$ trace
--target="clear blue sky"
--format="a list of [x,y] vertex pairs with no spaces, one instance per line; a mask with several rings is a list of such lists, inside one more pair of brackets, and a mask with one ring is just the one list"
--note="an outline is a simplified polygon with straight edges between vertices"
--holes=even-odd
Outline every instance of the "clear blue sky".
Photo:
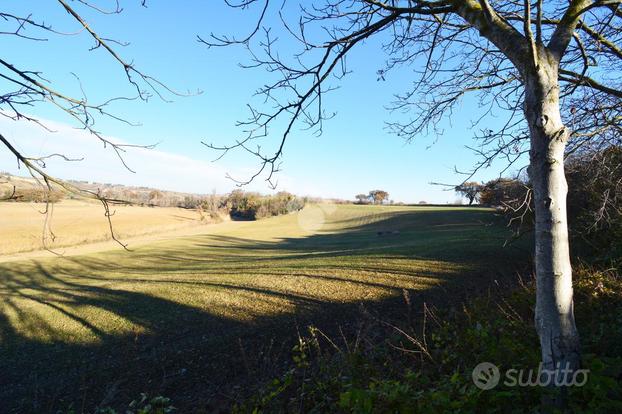
[[[50,163],[50,171],[62,177],[154,186],[193,192],[227,191],[235,185],[223,178],[227,171],[243,178],[257,167],[257,160],[240,153],[231,154],[213,166],[209,163],[217,155],[200,144],[201,140],[218,143],[232,143],[241,133],[234,121],[246,118],[246,106],[255,90],[265,82],[266,74],[261,70],[245,70],[238,67],[238,62],[249,62],[244,48],[209,49],[195,40],[197,35],[208,36],[210,32],[245,34],[252,26],[255,13],[232,13],[219,1],[153,1],[145,9],[136,1],[123,1],[124,12],[118,15],[102,15],[71,2],[102,36],[131,42],[127,47],[118,47],[119,53],[142,70],[178,90],[203,90],[202,95],[175,99],[170,104],[153,97],[149,102],[122,103],[113,107],[114,112],[143,125],[135,127],[107,119],[99,119],[96,127],[106,135],[129,143],[144,144],[159,142],[157,157],[139,151],[128,157],[137,172],[130,175],[108,155],[99,155],[97,144],[85,139],[69,139],[71,121],[47,104],[30,108],[29,113],[54,122],[57,133],[47,134],[37,128],[14,125],[5,120],[0,121],[3,133],[25,151],[54,152],[59,148],[87,158],[82,164]],[[464,146],[473,144],[470,126],[475,104],[467,97],[451,123],[443,122],[444,135],[437,142],[433,136],[421,136],[409,145],[384,129],[384,122],[392,118],[385,108],[395,94],[407,90],[414,78],[408,67],[394,73],[385,82],[378,82],[376,71],[382,67],[386,57],[379,48],[379,42],[372,40],[354,50],[348,61],[352,74],[339,83],[340,89],[325,96],[325,108],[338,113],[335,118],[325,123],[323,136],[317,137],[298,129],[286,145],[281,181],[283,188],[301,194],[352,199],[355,194],[378,188],[387,190],[395,201],[453,202],[457,196],[429,182],[459,183],[462,179],[453,169],[468,170],[477,158]],[[3,36],[3,58],[23,69],[40,70],[56,89],[80,95],[79,87],[71,72],[78,74],[90,100],[99,101],[116,95],[132,95],[122,70],[103,50],[88,51],[94,42],[84,33],[76,36],[52,36],[48,42],[35,42]],[[74,32],[79,28],[56,2],[20,2],[7,3],[3,7],[51,24],[59,31]],[[16,172],[14,161],[2,149],[0,169]],[[503,165],[499,164],[476,176],[479,181],[497,177]],[[251,189],[269,191],[267,185],[259,180]],[[160,178],[169,173],[169,181]]]

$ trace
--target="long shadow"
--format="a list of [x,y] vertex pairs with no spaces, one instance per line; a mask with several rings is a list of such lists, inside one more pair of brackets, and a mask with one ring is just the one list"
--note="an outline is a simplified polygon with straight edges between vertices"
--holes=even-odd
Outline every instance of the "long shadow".
[[[485,211],[420,211],[380,215],[374,221],[342,220],[340,232],[321,232],[305,237],[263,241],[219,235],[192,236],[172,245],[146,247],[128,255],[118,252],[41,262],[10,263],[0,266],[0,340],[0,413],[54,412],[72,407],[76,412],[88,411],[101,404],[122,407],[142,392],[171,396],[182,412],[200,408],[214,410],[258,381],[284,371],[298,330],[311,323],[329,332],[339,326],[347,330],[357,320],[359,302],[385,318],[401,319],[405,312],[401,291],[408,290],[416,301],[453,305],[489,287],[492,281],[507,277],[511,270],[526,262],[524,246],[501,248],[508,233]],[[288,305],[281,311],[264,313],[219,299],[199,307],[184,303],[169,295],[158,296],[161,285],[171,289],[196,289],[197,294],[246,295],[258,305],[276,303]],[[378,296],[335,299],[312,288],[330,283],[331,289],[361,292],[387,292]],[[102,314],[112,315],[111,325],[102,326]],[[297,287],[311,282],[309,290]]]

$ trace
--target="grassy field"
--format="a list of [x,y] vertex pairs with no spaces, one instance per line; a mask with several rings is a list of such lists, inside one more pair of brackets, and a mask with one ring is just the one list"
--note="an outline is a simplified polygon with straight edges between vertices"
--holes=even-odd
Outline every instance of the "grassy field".
[[234,222],[213,226],[208,234],[174,239],[138,247],[132,252],[117,250],[81,256],[0,263],[0,337],[3,345],[0,360],[0,403],[9,405],[2,412],[49,412],[72,407],[78,412],[99,405],[127,403],[142,392],[170,396],[182,412],[190,412],[189,407],[210,409],[232,402],[259,378],[268,377],[286,368],[297,331],[312,323],[330,332],[354,329],[353,315],[360,313],[359,304],[383,316],[402,311],[404,290],[418,302],[438,300],[448,306],[458,305],[464,296],[487,287],[493,280],[504,278],[514,264],[524,261],[527,256],[519,247],[502,247],[508,233],[489,210],[472,208],[395,207],[319,205],[307,207],[299,213],[253,222]]
[[[54,241],[47,235],[48,248],[55,249],[110,239],[110,232],[108,222],[104,215],[104,209],[100,203],[91,201],[65,200],[54,205],[48,220],[55,237]],[[2,231],[0,242],[0,255],[43,249],[43,232],[46,222],[45,203],[30,203],[0,202],[0,227]],[[201,225],[200,216],[196,211],[178,208],[155,208],[132,206],[110,206],[115,213],[112,218],[117,236],[121,238],[128,238],[141,235],[162,233],[185,227]]]

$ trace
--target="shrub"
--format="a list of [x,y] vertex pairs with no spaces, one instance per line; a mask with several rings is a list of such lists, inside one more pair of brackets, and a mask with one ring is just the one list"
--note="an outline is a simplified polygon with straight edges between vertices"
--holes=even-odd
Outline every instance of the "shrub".
[[[146,394],[142,393],[140,397],[130,402],[127,407],[121,411],[118,411],[110,407],[99,407],[92,411],[93,414],[171,414],[177,411],[173,405],[170,399],[162,396],[158,396],[151,398]],[[57,414],[74,414],[78,413],[75,409],[71,408],[65,411],[58,411]],[[80,410],[82,414],[85,410]]]
[[[622,146],[613,145],[596,151],[586,151],[569,157],[566,162],[566,177],[568,185],[567,208],[571,246],[574,255],[591,261],[619,267],[622,261]],[[480,194],[480,201],[483,205],[496,207],[508,217],[517,232],[525,233],[533,230],[533,200],[529,197],[530,185],[528,181],[504,178],[487,182]]]
[[184,196],[184,199],[178,203],[178,207],[182,208],[191,209],[195,209],[199,207],[202,203],[203,200],[201,198],[193,196]]
[[596,260],[619,265],[622,261],[622,146],[612,146],[598,152],[588,152],[571,157],[567,162],[567,180],[569,185],[568,200],[568,214],[571,232],[571,239],[576,252]]
[[520,180],[507,178],[500,178],[488,182],[482,187],[479,196],[479,200],[482,205],[493,207],[500,207],[504,209],[514,208],[519,206],[525,198],[526,195],[529,188],[528,184]]
[[263,196],[257,193],[249,192],[245,192],[241,190],[235,190],[229,194],[226,200],[226,204],[229,210],[231,217],[235,219],[242,219],[253,220],[291,213],[299,210],[303,208],[305,204],[305,200],[286,192],[280,192],[274,195]]

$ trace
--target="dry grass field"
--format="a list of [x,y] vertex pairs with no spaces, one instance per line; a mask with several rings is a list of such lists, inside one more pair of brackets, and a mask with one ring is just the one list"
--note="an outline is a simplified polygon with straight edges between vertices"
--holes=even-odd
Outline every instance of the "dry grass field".
[[[269,377],[286,365],[297,333],[311,323],[329,331],[339,326],[348,331],[361,303],[371,311],[382,309],[384,314],[404,309],[403,294],[408,291],[416,301],[428,300],[440,294],[448,304],[475,289],[485,289],[493,279],[503,278],[503,270],[525,256],[519,249],[502,247],[508,232],[488,209],[464,208],[398,207],[311,205],[297,213],[253,222],[231,222],[210,227],[207,233],[139,246],[130,253],[120,249],[80,256],[0,263],[0,335],[2,354],[0,361],[0,403],[7,406],[2,412],[62,412],[109,404],[120,408],[143,392],[171,397],[183,413],[189,407],[203,406],[208,413],[222,400],[231,402],[231,395],[243,393],[248,380]],[[132,220],[164,224],[158,210],[127,208],[126,231],[132,231]],[[66,209],[67,230],[90,227],[86,220],[78,228]],[[16,226],[7,233],[12,235],[20,230]]]
[[[110,230],[102,205],[98,202],[87,200],[65,200],[53,205],[48,220],[55,239],[46,233],[47,248],[56,249],[69,246],[81,245],[110,239]],[[0,227],[2,234],[0,241],[0,255],[7,255],[16,253],[42,249],[46,219],[44,203],[0,202]],[[114,214],[112,218],[116,235],[122,239],[143,235],[163,233],[186,227],[202,225],[198,211],[177,208],[126,206],[110,206]]]

